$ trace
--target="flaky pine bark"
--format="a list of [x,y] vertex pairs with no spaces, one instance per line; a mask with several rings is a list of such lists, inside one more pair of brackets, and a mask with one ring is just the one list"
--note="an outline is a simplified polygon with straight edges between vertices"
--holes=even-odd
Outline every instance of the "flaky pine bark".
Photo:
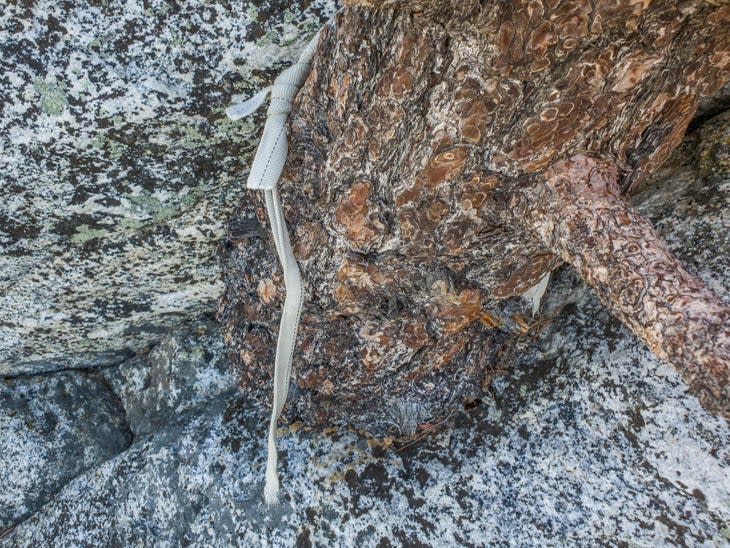
[[[374,434],[413,432],[418,424],[445,416],[465,399],[480,397],[499,366],[499,356],[531,320],[516,298],[565,260],[574,263],[616,313],[663,358],[676,366],[708,407],[727,414],[726,307],[673,259],[646,221],[622,199],[661,163],[682,138],[700,96],[714,92],[730,77],[730,7],[724,3],[693,0],[679,3],[594,0],[466,1],[371,2],[345,9],[322,34],[314,66],[291,115],[290,154],[280,190],[306,289],[289,415],[313,423],[352,423]],[[283,286],[263,225],[263,206],[253,194],[242,210],[244,228],[224,256],[227,288],[220,312],[232,360],[242,371],[242,386],[253,396],[265,399]],[[590,173],[609,173],[603,194],[592,188],[592,176],[576,174],[584,164]],[[623,276],[623,282],[603,273],[607,267]],[[563,225],[563,217],[574,211],[573,224]],[[631,244],[644,237],[640,253]],[[567,191],[565,178],[577,177]]]

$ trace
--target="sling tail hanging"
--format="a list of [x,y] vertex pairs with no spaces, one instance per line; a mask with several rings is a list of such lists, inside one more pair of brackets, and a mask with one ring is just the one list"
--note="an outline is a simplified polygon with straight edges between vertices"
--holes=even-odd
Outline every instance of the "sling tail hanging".
[[287,157],[288,147],[286,121],[292,107],[293,99],[309,73],[312,58],[319,36],[318,32],[305,48],[296,63],[282,72],[275,80],[273,85],[262,90],[249,100],[230,107],[226,112],[230,118],[236,120],[252,113],[265,102],[266,96],[270,94],[270,101],[263,133],[248,177],[247,188],[264,190],[266,207],[275,245],[284,276],[286,295],[279,330],[274,371],[273,406],[268,435],[268,451],[264,491],[265,502],[269,505],[278,503],[279,483],[277,467],[276,425],[287,397],[294,349],[303,299],[303,294],[300,271],[294,256],[276,184],[279,179]]

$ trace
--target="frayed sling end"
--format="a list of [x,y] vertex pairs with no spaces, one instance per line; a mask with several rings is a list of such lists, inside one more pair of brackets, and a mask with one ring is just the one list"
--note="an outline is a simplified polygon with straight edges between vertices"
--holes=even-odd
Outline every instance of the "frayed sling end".
[[270,470],[267,469],[264,488],[264,500],[267,506],[276,506],[279,502],[279,492],[280,488],[277,473],[275,467]]
[[271,91],[272,86],[268,86],[261,90],[252,97],[245,101],[233,105],[227,108],[226,111],[227,116],[232,120],[238,120],[250,115],[255,111],[265,102]]
[[268,452],[265,477],[264,492],[264,500],[267,506],[272,506],[278,504],[278,498],[280,487],[277,471],[278,458],[275,437],[276,435],[275,430],[269,432]]

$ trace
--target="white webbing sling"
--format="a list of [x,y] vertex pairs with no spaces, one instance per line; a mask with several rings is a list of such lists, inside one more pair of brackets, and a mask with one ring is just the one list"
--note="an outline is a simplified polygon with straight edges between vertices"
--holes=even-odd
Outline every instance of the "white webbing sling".
[[292,107],[292,101],[308,75],[319,35],[318,32],[304,50],[296,63],[282,72],[275,80],[272,86],[267,87],[245,102],[232,106],[226,112],[231,119],[236,120],[250,114],[263,104],[270,93],[271,98],[263,133],[248,177],[247,188],[264,190],[266,207],[277,253],[283,270],[286,294],[278,335],[274,373],[273,406],[268,435],[268,452],[264,491],[265,502],[270,505],[278,501],[279,483],[277,471],[277,457],[276,434],[277,422],[287,398],[294,349],[303,299],[303,293],[300,272],[294,256],[276,186],[287,158],[288,146],[286,122]]

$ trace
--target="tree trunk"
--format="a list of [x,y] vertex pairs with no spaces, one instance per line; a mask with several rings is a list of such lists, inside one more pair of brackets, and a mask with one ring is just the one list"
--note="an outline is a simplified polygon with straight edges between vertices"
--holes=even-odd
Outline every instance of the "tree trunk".
[[[730,74],[730,7],[714,2],[653,3],[532,1],[528,2],[388,2],[396,7],[347,7],[322,34],[315,63],[291,115],[290,156],[279,187],[306,289],[289,413],[310,423],[351,423],[374,434],[411,434],[419,423],[441,418],[466,399],[479,397],[498,369],[499,352],[513,345],[529,320],[519,296],[565,260],[575,265],[617,315],[662,358],[676,366],[707,407],[728,416],[730,309],[677,263],[647,222],[622,199],[663,161],[680,140],[694,112],[696,100],[720,87]],[[253,192],[243,211],[237,241],[224,253],[227,291],[220,308],[231,356],[242,372],[242,386],[254,396],[265,400],[283,286],[263,224],[263,206]]]

